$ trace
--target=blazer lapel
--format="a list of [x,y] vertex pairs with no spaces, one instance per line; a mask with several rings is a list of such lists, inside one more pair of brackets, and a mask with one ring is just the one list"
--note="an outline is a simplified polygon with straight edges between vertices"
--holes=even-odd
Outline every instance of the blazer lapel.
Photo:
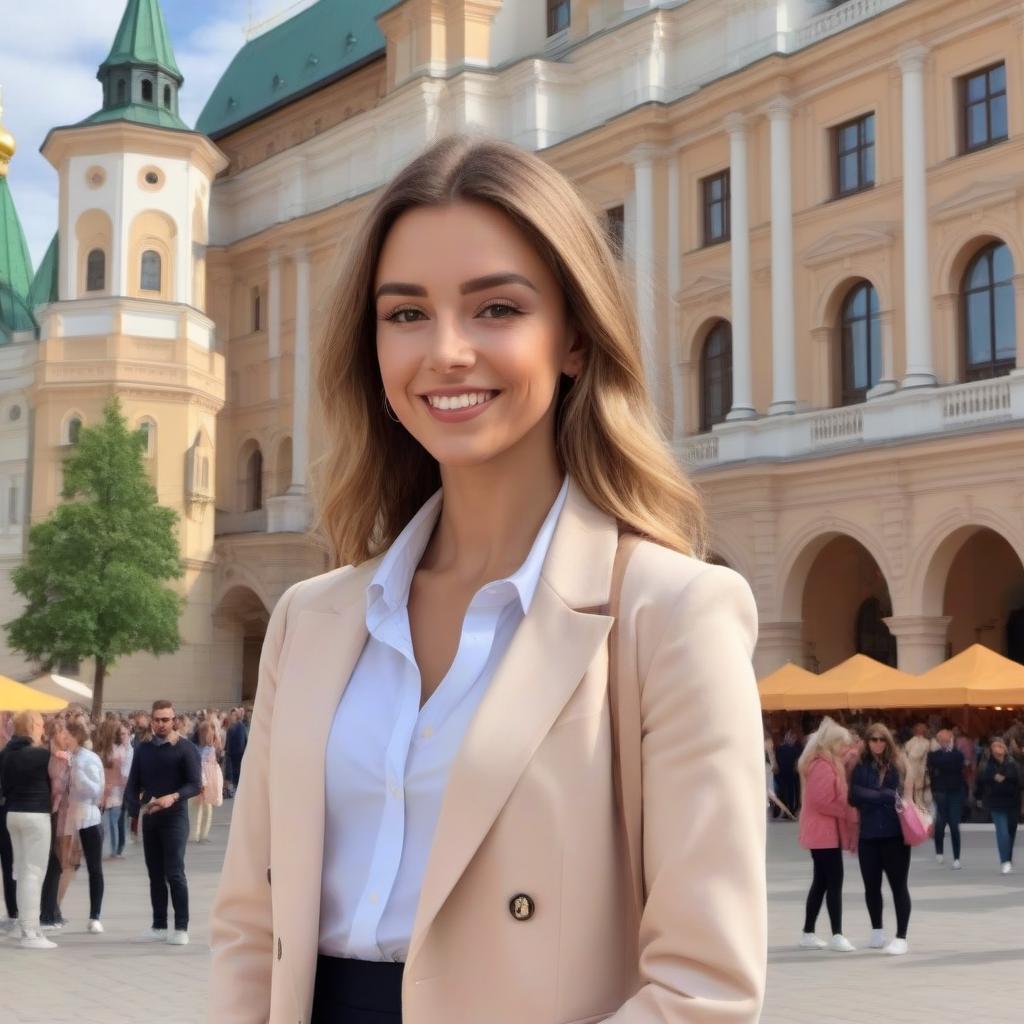
[[617,544],[616,523],[598,511],[571,485],[530,609],[520,625],[469,728],[452,768],[423,884],[407,960],[407,972],[435,918],[490,829],[526,767],[605,643],[613,620],[601,613],[607,602],[612,564]]

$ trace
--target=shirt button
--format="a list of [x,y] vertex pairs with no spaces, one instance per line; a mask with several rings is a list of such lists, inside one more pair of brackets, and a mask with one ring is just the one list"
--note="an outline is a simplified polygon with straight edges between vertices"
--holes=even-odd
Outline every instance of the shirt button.
[[376,905],[379,903],[379,896],[377,892],[371,892],[369,895],[369,900],[371,904]]
[[433,734],[433,730],[432,726],[428,725],[423,728],[421,732],[421,738],[430,738]]
[[401,789],[395,785],[391,785],[389,791],[393,798],[398,799],[401,797],[402,793]]

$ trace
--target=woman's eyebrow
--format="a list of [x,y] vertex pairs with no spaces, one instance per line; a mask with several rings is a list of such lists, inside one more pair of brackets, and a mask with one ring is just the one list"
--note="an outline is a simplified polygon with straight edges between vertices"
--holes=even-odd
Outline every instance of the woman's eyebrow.
[[392,295],[422,297],[427,297],[427,290],[422,286],[410,283],[396,282],[388,282],[381,285],[376,292],[376,299],[384,295]]
[[512,272],[501,272],[466,281],[460,287],[460,293],[465,294],[509,284],[519,284],[524,285],[537,292],[537,287],[527,278],[520,274]]

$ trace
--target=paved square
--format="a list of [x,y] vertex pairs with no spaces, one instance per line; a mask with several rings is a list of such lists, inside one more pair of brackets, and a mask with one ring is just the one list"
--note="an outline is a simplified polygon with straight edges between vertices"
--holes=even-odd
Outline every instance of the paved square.
[[[910,877],[914,907],[910,930],[911,954],[894,959],[873,951],[840,954],[796,949],[810,873],[810,857],[797,846],[795,825],[773,822],[769,829],[770,949],[769,990],[762,1024],[941,1024],[970,1018],[994,1024],[1020,1020],[1024,947],[1024,857],[1020,875],[999,875],[992,830],[964,832],[963,871],[936,866],[930,847],[916,850]],[[182,949],[139,942],[135,938],[149,923],[148,889],[140,846],[130,846],[126,861],[106,862],[105,935],[86,935],[87,889],[84,867],[70,889],[63,908],[72,925],[56,936],[61,948],[50,952],[28,952],[9,942],[0,942],[0,1023],[5,1024],[195,1024],[202,1021],[208,952],[208,912],[222,858],[231,802],[217,812],[210,845],[189,847],[187,862],[191,893],[192,943]],[[869,930],[856,858],[846,858],[843,929],[856,946],[864,943]],[[827,935],[827,918],[823,909],[817,932]]]

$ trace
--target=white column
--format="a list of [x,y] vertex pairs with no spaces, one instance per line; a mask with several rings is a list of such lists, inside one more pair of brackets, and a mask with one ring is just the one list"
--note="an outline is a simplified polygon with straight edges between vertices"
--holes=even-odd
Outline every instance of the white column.
[[769,409],[769,415],[794,413],[796,409],[796,371],[793,214],[791,159],[791,130],[792,102],[781,96],[768,107],[771,136],[772,347],[773,375],[773,399]]
[[269,385],[270,399],[276,402],[279,398],[279,393],[281,342],[281,253],[275,250],[270,253],[268,264],[268,288],[266,318],[267,316],[267,326],[269,370]]
[[304,494],[306,490],[307,470],[309,458],[309,440],[308,431],[309,421],[310,350],[309,326],[310,278],[309,255],[306,249],[298,249],[293,252],[296,276],[293,391],[292,482],[288,493],[294,495]]
[[667,194],[667,209],[668,233],[667,237],[669,336],[669,357],[667,362],[671,378],[672,418],[672,437],[680,440],[685,434],[685,396],[683,367],[688,355],[682,351],[682,340],[679,334],[679,318],[678,299],[682,284],[679,152],[672,152],[668,159]]
[[878,384],[867,392],[867,398],[871,400],[891,393],[897,390],[899,386],[895,378],[894,361],[893,330],[893,313],[890,309],[879,313],[878,318],[878,328],[880,335],[882,358],[882,364],[880,378]]
[[655,270],[654,171],[654,150],[642,146],[630,155],[634,171],[634,196],[635,224],[633,260],[635,280],[637,313],[645,372],[652,395],[656,401],[658,372],[655,341],[654,275]]
[[901,385],[905,388],[935,385],[937,380],[934,366],[930,298],[925,134],[924,67],[928,50],[919,46],[907,51],[900,57],[899,64],[902,75],[902,111],[905,313],[906,374]]
[[729,420],[756,418],[752,394],[751,293],[748,179],[747,136],[746,118],[736,113],[726,119],[725,126],[730,138],[731,168],[730,190],[732,305],[733,405],[727,416]]

